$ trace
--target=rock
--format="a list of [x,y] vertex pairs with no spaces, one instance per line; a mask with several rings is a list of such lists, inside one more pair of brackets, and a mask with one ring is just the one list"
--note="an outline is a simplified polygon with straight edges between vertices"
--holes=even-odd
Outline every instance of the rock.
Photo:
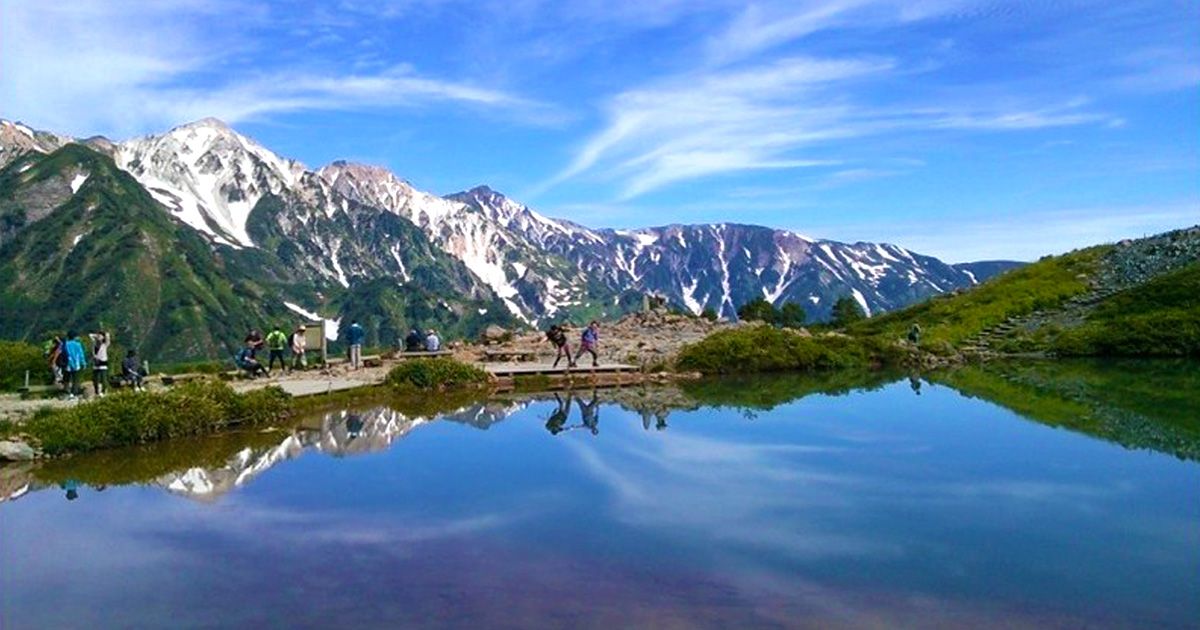
[[497,325],[493,324],[486,327],[482,333],[482,337],[485,342],[492,343],[497,343],[505,341],[512,338],[512,333]]
[[13,462],[26,461],[30,461],[36,458],[37,454],[33,448],[23,442],[3,440],[0,440],[0,461],[8,461]]

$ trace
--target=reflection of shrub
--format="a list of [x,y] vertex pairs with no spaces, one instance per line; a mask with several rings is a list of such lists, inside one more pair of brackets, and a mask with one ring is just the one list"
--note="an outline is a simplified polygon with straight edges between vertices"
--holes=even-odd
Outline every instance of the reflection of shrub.
[[428,389],[456,387],[486,383],[489,377],[486,372],[474,366],[449,358],[430,358],[404,361],[390,371],[386,381],[394,387],[410,387],[423,390]]
[[873,338],[854,338],[838,335],[811,337],[767,326],[753,326],[717,332],[696,343],[683,347],[677,362],[678,368],[709,373],[737,373],[794,370],[814,370],[865,366],[898,361],[898,349],[891,345]]
[[46,453],[51,455],[157,441],[164,439],[207,434],[237,424],[259,424],[283,418],[290,414],[290,396],[275,387],[239,394],[223,383],[212,381],[193,381],[163,392],[151,394],[126,391],[116,392],[99,400],[64,409],[48,409],[40,411],[22,426],[22,430],[32,436]]
[[549,376],[542,374],[536,374],[534,375],[519,375],[513,378],[513,382],[514,388],[521,391],[545,391],[550,389],[551,381]]
[[48,359],[44,357],[41,349],[31,344],[11,341],[0,341],[0,390],[14,391],[24,385],[25,373],[29,370],[31,384],[40,384],[48,382],[50,373]]

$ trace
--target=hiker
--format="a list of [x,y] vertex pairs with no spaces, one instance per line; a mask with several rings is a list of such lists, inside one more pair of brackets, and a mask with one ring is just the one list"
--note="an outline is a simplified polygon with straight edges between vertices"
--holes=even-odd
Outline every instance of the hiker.
[[254,348],[248,341],[239,352],[235,360],[238,367],[246,372],[251,378],[255,378],[261,374],[270,377],[269,371],[255,358]]
[[915,345],[919,345],[921,333],[921,328],[918,323],[914,322],[911,326],[907,335],[908,341]]
[[365,336],[365,332],[361,325],[353,319],[347,331],[347,338],[349,345],[349,358],[352,369],[356,370],[360,368],[362,353],[362,346]]
[[48,360],[54,385],[61,386],[63,382],[63,365],[60,365],[60,360],[66,361],[63,352],[63,341],[61,337],[56,334],[44,345],[44,355]]
[[129,350],[121,365],[122,373],[122,380],[129,386],[133,387],[135,391],[143,391],[143,377],[135,350]]
[[565,354],[568,366],[572,366],[574,363],[569,346],[568,339],[564,327],[558,324],[552,324],[546,334],[547,338],[557,350],[556,358],[553,365],[555,369]]
[[284,351],[288,344],[287,336],[283,333],[280,327],[276,324],[267,336],[265,341],[269,352],[268,370],[273,369],[277,358],[281,371],[287,370],[284,355]]
[[419,352],[424,350],[425,346],[425,341],[421,334],[417,328],[413,328],[406,337],[404,344],[406,352]]
[[264,339],[261,331],[251,328],[243,342],[251,349],[251,356],[256,357],[257,352],[264,344]]
[[441,341],[435,329],[429,329],[425,341],[425,350],[429,352],[438,352],[441,347]]
[[110,342],[109,335],[103,331],[97,331],[88,335],[92,345],[92,357],[93,361],[92,378],[94,394],[98,397],[104,397],[108,384],[108,350]]
[[62,354],[66,357],[65,362],[65,379],[68,390],[68,399],[74,399],[82,394],[79,385],[80,375],[87,364],[85,350],[75,331],[69,331],[67,340],[64,344],[64,349]]
[[290,344],[292,355],[292,369],[306,369],[306,327],[301,323],[295,330],[290,337]]
[[[591,354],[593,361],[592,367],[598,367],[598,355],[596,351],[596,347],[599,339],[599,323],[593,319],[583,331],[581,335],[581,342],[575,357],[577,361],[581,359],[585,353]],[[571,363],[572,368],[577,364]]]

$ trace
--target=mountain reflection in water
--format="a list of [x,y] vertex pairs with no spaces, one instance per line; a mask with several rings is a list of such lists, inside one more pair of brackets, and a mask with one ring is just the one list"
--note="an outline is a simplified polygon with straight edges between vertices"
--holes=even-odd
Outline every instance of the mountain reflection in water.
[[[79,485],[95,488],[135,482],[198,500],[212,500],[249,483],[268,469],[311,452],[342,457],[384,451],[421,425],[434,421],[452,422],[484,430],[537,402],[554,402],[544,426],[551,435],[580,430],[598,437],[603,406],[610,405],[639,414],[644,430],[666,431],[671,412],[709,407],[734,409],[747,418],[813,394],[836,395],[877,389],[904,379],[914,394],[920,397],[923,381],[935,382],[1011,409],[1029,420],[1073,430],[1132,448],[1152,450],[1200,461],[1200,367],[1193,363],[1164,361],[1128,363],[1060,362],[1009,364],[963,368],[926,375],[885,372],[838,372],[829,374],[731,378],[693,382],[674,387],[584,390],[522,395],[476,402],[436,414],[412,416],[386,405],[330,412],[308,417],[291,429],[243,433],[85,455],[60,461],[0,467],[0,502],[15,500],[33,491],[59,489],[76,498]],[[177,465],[157,474],[129,477],[129,460],[187,460],[193,452],[203,463]],[[221,444],[230,453],[214,462],[212,455],[193,448],[194,443]]]
[[1196,364],[1098,364],[1060,363],[992,365],[931,374],[839,373],[700,381],[667,388],[590,389],[474,400],[378,400],[312,415],[288,427],[164,443],[0,469],[0,517],[0,616],[6,628],[106,626],[461,627],[1190,627],[1200,614],[1200,522]]

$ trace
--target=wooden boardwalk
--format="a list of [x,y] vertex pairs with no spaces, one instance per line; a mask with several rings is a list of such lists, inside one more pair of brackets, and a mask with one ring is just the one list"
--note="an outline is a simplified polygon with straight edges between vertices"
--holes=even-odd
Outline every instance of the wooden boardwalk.
[[486,364],[481,366],[492,375],[502,378],[519,376],[542,375],[549,375],[562,376],[567,375],[586,376],[596,374],[618,374],[638,372],[639,367],[623,364],[603,364],[597,367],[585,366],[579,366],[569,370],[563,366],[555,367],[551,364],[525,363],[509,363],[507,364]]

